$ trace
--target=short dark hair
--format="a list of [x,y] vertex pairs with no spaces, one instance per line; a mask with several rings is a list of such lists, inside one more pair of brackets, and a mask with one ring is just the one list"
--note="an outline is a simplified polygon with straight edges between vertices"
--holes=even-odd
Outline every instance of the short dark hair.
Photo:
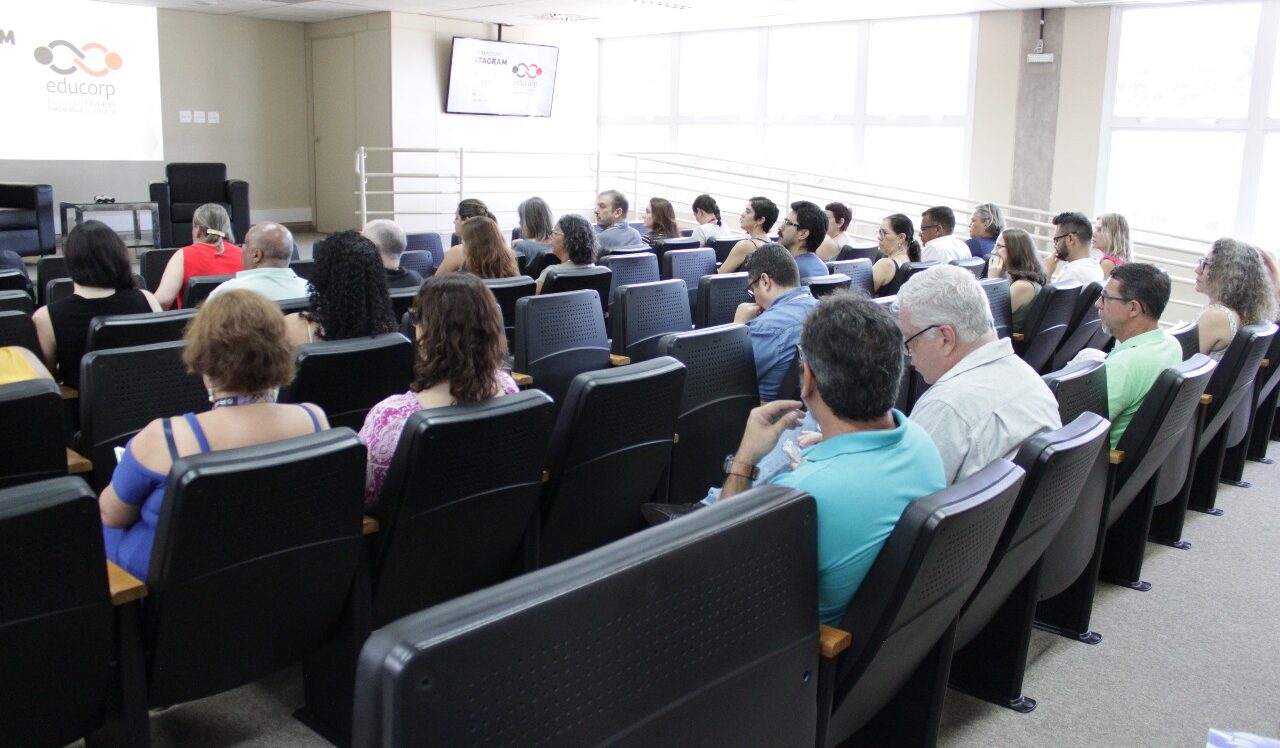
[[800,281],[798,267],[790,252],[781,244],[773,243],[766,243],[750,254],[744,262],[742,269],[748,272],[750,282],[754,283],[762,274],[768,274],[774,283],[787,288],[798,287]]
[[596,232],[585,218],[575,214],[566,214],[559,219],[556,225],[563,235],[562,242],[570,262],[581,264],[593,264],[596,258],[598,245]]
[[826,205],[824,210],[830,211],[832,215],[840,226],[841,230],[844,231],[848,229],[852,220],[853,214],[852,210],[844,204],[839,202],[833,202]]
[[101,221],[89,220],[75,226],[68,235],[64,249],[68,273],[75,284],[88,287],[122,290],[134,288],[135,284],[126,246],[117,233]]
[[954,230],[956,223],[954,211],[950,207],[944,206],[936,206],[927,209],[922,214],[922,218],[927,218],[933,220],[943,228],[945,234],[951,234]]
[[1171,292],[1171,282],[1169,276],[1163,269],[1148,263],[1127,263],[1113,269],[1111,277],[1118,281],[1121,295],[1125,299],[1138,301],[1145,313],[1154,320],[1158,321],[1167,305]]
[[836,416],[844,420],[867,421],[886,415],[894,405],[898,393],[903,364],[903,337],[898,324],[883,305],[855,294],[834,294],[823,298],[804,323],[800,345],[805,360],[812,371],[819,394]]
[[1059,227],[1067,233],[1076,235],[1081,243],[1088,244],[1092,239],[1093,234],[1090,220],[1083,214],[1079,212],[1065,212],[1057,215],[1052,220],[1053,225]]
[[758,196],[749,199],[749,203],[754,215],[763,219],[762,227],[765,232],[769,231],[776,222],[779,215],[779,208],[773,201],[766,197]]
[[825,212],[814,203],[807,201],[797,201],[790,204],[791,210],[795,212],[797,228],[809,230],[804,244],[808,251],[812,252],[818,248],[825,237],[828,226],[828,219]]
[[629,203],[624,194],[617,190],[607,190],[600,193],[603,196],[608,196],[610,202],[611,210],[616,210],[620,209],[622,212],[622,219],[625,220],[629,210]]

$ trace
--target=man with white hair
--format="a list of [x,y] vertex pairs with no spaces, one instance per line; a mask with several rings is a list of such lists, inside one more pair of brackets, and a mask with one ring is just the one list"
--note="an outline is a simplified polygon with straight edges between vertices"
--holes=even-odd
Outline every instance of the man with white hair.
[[912,365],[931,386],[915,404],[909,417],[931,435],[942,457],[949,485],[977,472],[997,458],[1011,458],[1025,441],[1040,432],[1061,427],[1056,399],[1035,371],[1014,353],[1010,340],[997,338],[985,294],[972,274],[956,266],[942,265],[913,276],[900,290],[897,300],[906,353],[912,356]]
[[367,223],[362,230],[362,235],[370,240],[378,249],[386,275],[388,288],[419,288],[424,280],[416,271],[401,267],[401,257],[407,246],[407,239],[404,231],[398,224],[386,219],[377,219]]

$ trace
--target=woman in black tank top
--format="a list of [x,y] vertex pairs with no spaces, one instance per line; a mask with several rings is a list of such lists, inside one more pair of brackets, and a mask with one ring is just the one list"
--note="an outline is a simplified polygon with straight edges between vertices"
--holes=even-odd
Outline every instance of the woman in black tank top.
[[902,214],[894,214],[884,219],[879,230],[879,250],[885,256],[873,265],[873,281],[876,297],[895,296],[906,279],[905,265],[909,262],[919,261],[920,244],[914,239],[914,226],[910,218]]

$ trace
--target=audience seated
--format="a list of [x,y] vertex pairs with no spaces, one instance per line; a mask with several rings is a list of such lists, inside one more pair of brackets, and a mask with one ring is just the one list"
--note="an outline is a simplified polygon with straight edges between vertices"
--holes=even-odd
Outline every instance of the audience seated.
[[681,238],[681,234],[675,218],[674,208],[670,202],[663,198],[654,197],[650,199],[645,211],[643,220],[645,227],[650,231],[642,237],[643,242],[649,246],[664,240]]
[[259,223],[250,228],[245,238],[242,253],[245,269],[237,272],[236,277],[221,284],[210,293],[209,299],[229,290],[247,290],[256,292],[273,301],[279,301],[306,297],[308,293],[307,281],[299,277],[289,265],[294,243],[292,233],[285,227],[276,223]]
[[777,399],[779,387],[795,356],[802,322],[818,303],[810,294],[808,288],[800,285],[800,278],[795,260],[782,245],[770,243],[763,246],[748,257],[745,268],[748,274],[747,292],[755,300],[739,305],[733,322],[748,326],[755,359],[760,398],[764,403]]
[[359,439],[368,449],[368,464],[365,485],[365,506],[370,509],[378,503],[385,478],[407,419],[418,410],[481,401],[519,391],[516,384],[503,366],[507,351],[502,319],[495,297],[478,277],[463,272],[432,276],[421,286],[410,313],[416,336],[417,355],[410,391],[384,399],[370,410],[359,433]]
[[34,353],[21,346],[5,346],[0,348],[0,385],[36,379],[54,379],[49,371]]
[[1209,252],[1197,262],[1195,291],[1208,295],[1209,301],[1197,320],[1200,352],[1219,362],[1240,326],[1273,321],[1276,315],[1276,295],[1261,253],[1255,247],[1235,239],[1223,238],[1214,242]]
[[84,353],[89,324],[95,316],[160,311],[160,304],[150,292],[136,288],[126,247],[118,235],[102,222],[89,220],[77,225],[69,234],[64,247],[68,271],[73,283],[73,295],[36,310],[32,317],[45,365],[64,383],[72,387],[79,387],[80,360]]
[[401,267],[401,257],[407,246],[407,238],[403,228],[391,220],[377,219],[367,223],[361,231],[362,235],[371,241],[378,250],[386,276],[388,288],[418,288],[423,280],[422,276],[414,270]]
[[559,265],[552,263],[543,268],[536,282],[537,293],[541,293],[549,269],[553,266],[560,266],[572,268],[584,268],[594,266],[598,247],[597,240],[599,236],[585,219],[575,214],[566,214],[560,218],[551,234],[551,250],[553,255],[560,260]]
[[553,226],[553,218],[549,207],[543,199],[535,196],[522,201],[517,208],[520,232],[520,238],[513,242],[512,247],[515,252],[526,259],[526,267],[532,267],[533,263],[551,250],[551,234]]
[[965,241],[973,257],[986,257],[994,250],[998,238],[1005,229],[1005,222],[1002,212],[998,206],[993,203],[984,203],[977,206],[972,214],[969,227],[970,239]]
[[1094,226],[1091,247],[1100,254],[1099,263],[1105,279],[1113,269],[1132,260],[1131,254],[1128,223],[1123,215],[1116,213],[1108,213],[1100,216]]
[[1079,212],[1067,212],[1056,215],[1052,220],[1056,233],[1053,239],[1053,251],[1047,261],[1046,268],[1052,283],[1079,281],[1083,287],[1093,282],[1104,283],[1103,273],[1099,262],[1091,256],[1092,228],[1087,218]]
[[1021,334],[1032,301],[1047,282],[1047,275],[1030,235],[1024,230],[1011,228],[1003,231],[997,240],[989,259],[988,276],[994,278],[1008,278],[1010,282],[1009,292],[1012,315],[1011,320],[1011,332]]
[[597,223],[601,228],[598,238],[599,256],[606,256],[614,249],[644,245],[644,241],[638,231],[629,225],[626,220],[629,209],[628,199],[618,190],[607,190],[597,196],[595,212]]
[[826,236],[828,223],[826,214],[816,204],[806,201],[798,201],[791,204],[791,210],[784,220],[779,233],[779,242],[794,256],[799,272],[800,279],[827,275],[829,271],[822,260],[815,252],[821,245]]
[[721,213],[715,200],[709,194],[701,194],[693,200],[692,207],[694,217],[698,224],[693,230],[691,237],[697,239],[700,246],[705,246],[711,240],[723,236],[726,232],[721,223]]
[[873,265],[873,285],[876,297],[895,296],[905,280],[904,266],[909,262],[920,262],[921,245],[914,239],[915,230],[910,218],[900,213],[888,216],[883,220],[878,233],[879,251],[884,256]]
[[921,252],[921,261],[931,261],[943,264],[973,256],[968,245],[953,235],[955,224],[954,210],[946,206],[938,206],[927,209],[921,216],[920,235],[924,243]]
[[901,324],[912,366],[931,386],[914,405],[910,417],[932,437],[942,457],[948,484],[963,480],[998,458],[1011,459],[1025,441],[1041,432],[1062,427],[1056,398],[1034,370],[1014,353],[1010,339],[996,337],[989,305],[976,277],[962,268],[943,264],[908,280],[897,296]]
[[516,253],[509,249],[497,223],[488,217],[478,216],[465,219],[460,226],[460,235],[462,243],[450,249],[436,274],[443,274],[458,271],[471,273],[481,278],[500,278],[513,277],[519,274]]
[[[817,504],[819,616],[822,623],[837,624],[904,509],[912,501],[946,486],[938,451],[926,433],[893,406],[902,372],[902,335],[891,316],[876,303],[850,294],[838,294],[825,298],[805,320],[800,338],[802,399],[821,430],[821,440],[798,455],[794,469],[776,476],[769,482],[810,492]],[[750,488],[761,459],[772,450],[782,433],[801,422],[801,402],[781,399],[752,410],[739,449],[726,460],[726,476],[721,495],[722,501]],[[769,251],[767,247],[758,251],[753,259]]]
[[368,337],[397,330],[381,258],[372,242],[353,230],[333,233],[313,246],[314,267],[309,290],[310,309],[288,315],[285,325],[289,342],[295,346],[320,340],[339,340],[358,337]]
[[324,412],[314,405],[275,404],[277,391],[294,377],[293,351],[285,336],[285,321],[277,306],[260,295],[246,291],[229,291],[206,301],[186,331],[183,358],[190,370],[202,376],[209,390],[212,411],[196,415],[188,412],[179,418],[165,418],[152,421],[127,443],[122,459],[99,498],[107,557],[141,580],[146,578],[170,469],[181,456],[264,444],[329,428]]
[[740,227],[748,236],[734,245],[730,252],[718,270],[720,274],[738,272],[748,256],[768,241],[768,234],[778,217],[780,211],[774,202],[764,197],[752,197],[748,201],[740,217]]
[[192,243],[174,253],[167,264],[155,294],[163,308],[182,308],[182,296],[191,277],[233,274],[243,269],[242,250],[236,245],[230,219],[224,207],[216,203],[207,203],[197,208],[192,217]]
[[848,233],[853,217],[853,212],[851,208],[840,202],[833,202],[826,205],[824,211],[828,221],[828,225],[825,236],[816,252],[820,259],[826,262],[835,261],[843,247],[852,245],[853,241]]
[[483,201],[473,198],[467,198],[459,202],[453,221],[453,234],[459,239],[460,243],[452,246],[446,251],[435,273],[441,274],[460,270],[465,260],[465,240],[461,240],[463,223],[468,219],[475,217],[485,217],[497,224],[497,219],[489,210]]

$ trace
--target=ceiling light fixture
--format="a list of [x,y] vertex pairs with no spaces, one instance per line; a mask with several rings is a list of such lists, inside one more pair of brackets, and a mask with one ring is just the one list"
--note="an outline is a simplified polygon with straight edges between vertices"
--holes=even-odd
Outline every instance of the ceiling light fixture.
[[569,13],[549,12],[537,16],[540,20],[545,20],[567,22],[573,22],[591,20],[596,20],[592,17],[582,15]]
[[665,8],[675,10],[692,10],[693,6],[672,2],[668,2],[664,0],[632,0],[637,4]]

